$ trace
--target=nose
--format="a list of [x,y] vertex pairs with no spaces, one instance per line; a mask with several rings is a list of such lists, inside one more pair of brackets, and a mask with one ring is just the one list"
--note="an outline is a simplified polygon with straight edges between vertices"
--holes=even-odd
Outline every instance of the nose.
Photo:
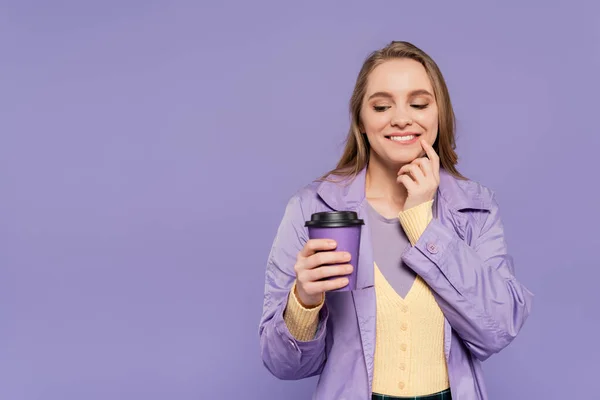
[[393,116],[390,122],[392,126],[396,126],[401,129],[402,129],[407,126],[412,125],[413,121],[411,117],[410,118],[410,113],[406,110],[402,109],[399,107],[396,112]]

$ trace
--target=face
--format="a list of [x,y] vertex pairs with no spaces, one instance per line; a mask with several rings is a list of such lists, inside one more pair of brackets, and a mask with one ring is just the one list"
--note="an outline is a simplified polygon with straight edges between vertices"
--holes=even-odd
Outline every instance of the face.
[[432,85],[424,67],[418,62],[411,59],[396,59],[386,61],[375,68],[369,76],[361,110],[361,129],[367,135],[371,148],[371,160],[374,156],[381,162],[389,166],[398,167],[411,162],[417,158],[424,155],[424,151],[419,141],[424,138],[432,146],[436,139],[438,128],[438,110]]

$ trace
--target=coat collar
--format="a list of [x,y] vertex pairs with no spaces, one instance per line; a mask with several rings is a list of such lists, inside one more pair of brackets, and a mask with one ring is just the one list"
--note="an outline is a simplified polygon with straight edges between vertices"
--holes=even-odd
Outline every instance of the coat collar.
[[[471,209],[489,211],[491,207],[491,199],[482,192],[481,186],[472,181],[464,181],[456,178],[442,168],[440,168],[440,184],[438,188],[438,201],[442,202],[448,207],[456,211]],[[346,177],[330,176],[330,180],[320,182],[317,189],[317,193],[326,204],[334,210],[338,211],[347,210],[357,210],[365,199],[366,167],[354,177]]]

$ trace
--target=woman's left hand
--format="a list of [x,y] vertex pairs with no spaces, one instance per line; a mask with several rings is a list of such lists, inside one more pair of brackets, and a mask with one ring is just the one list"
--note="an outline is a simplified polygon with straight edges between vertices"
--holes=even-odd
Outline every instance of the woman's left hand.
[[398,172],[397,182],[402,184],[406,187],[408,194],[403,210],[407,210],[411,208],[434,199],[440,181],[439,172],[439,158],[432,146],[422,139],[421,144],[426,153],[427,157],[421,157],[416,159],[412,162],[403,166]]

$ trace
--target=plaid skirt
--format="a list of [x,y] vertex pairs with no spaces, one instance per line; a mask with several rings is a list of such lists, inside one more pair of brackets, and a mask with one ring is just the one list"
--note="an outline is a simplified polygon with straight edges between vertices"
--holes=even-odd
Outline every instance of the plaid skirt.
[[372,400],[451,400],[451,393],[450,389],[446,389],[446,390],[433,394],[421,396],[403,397],[392,396],[373,393],[372,396]]

